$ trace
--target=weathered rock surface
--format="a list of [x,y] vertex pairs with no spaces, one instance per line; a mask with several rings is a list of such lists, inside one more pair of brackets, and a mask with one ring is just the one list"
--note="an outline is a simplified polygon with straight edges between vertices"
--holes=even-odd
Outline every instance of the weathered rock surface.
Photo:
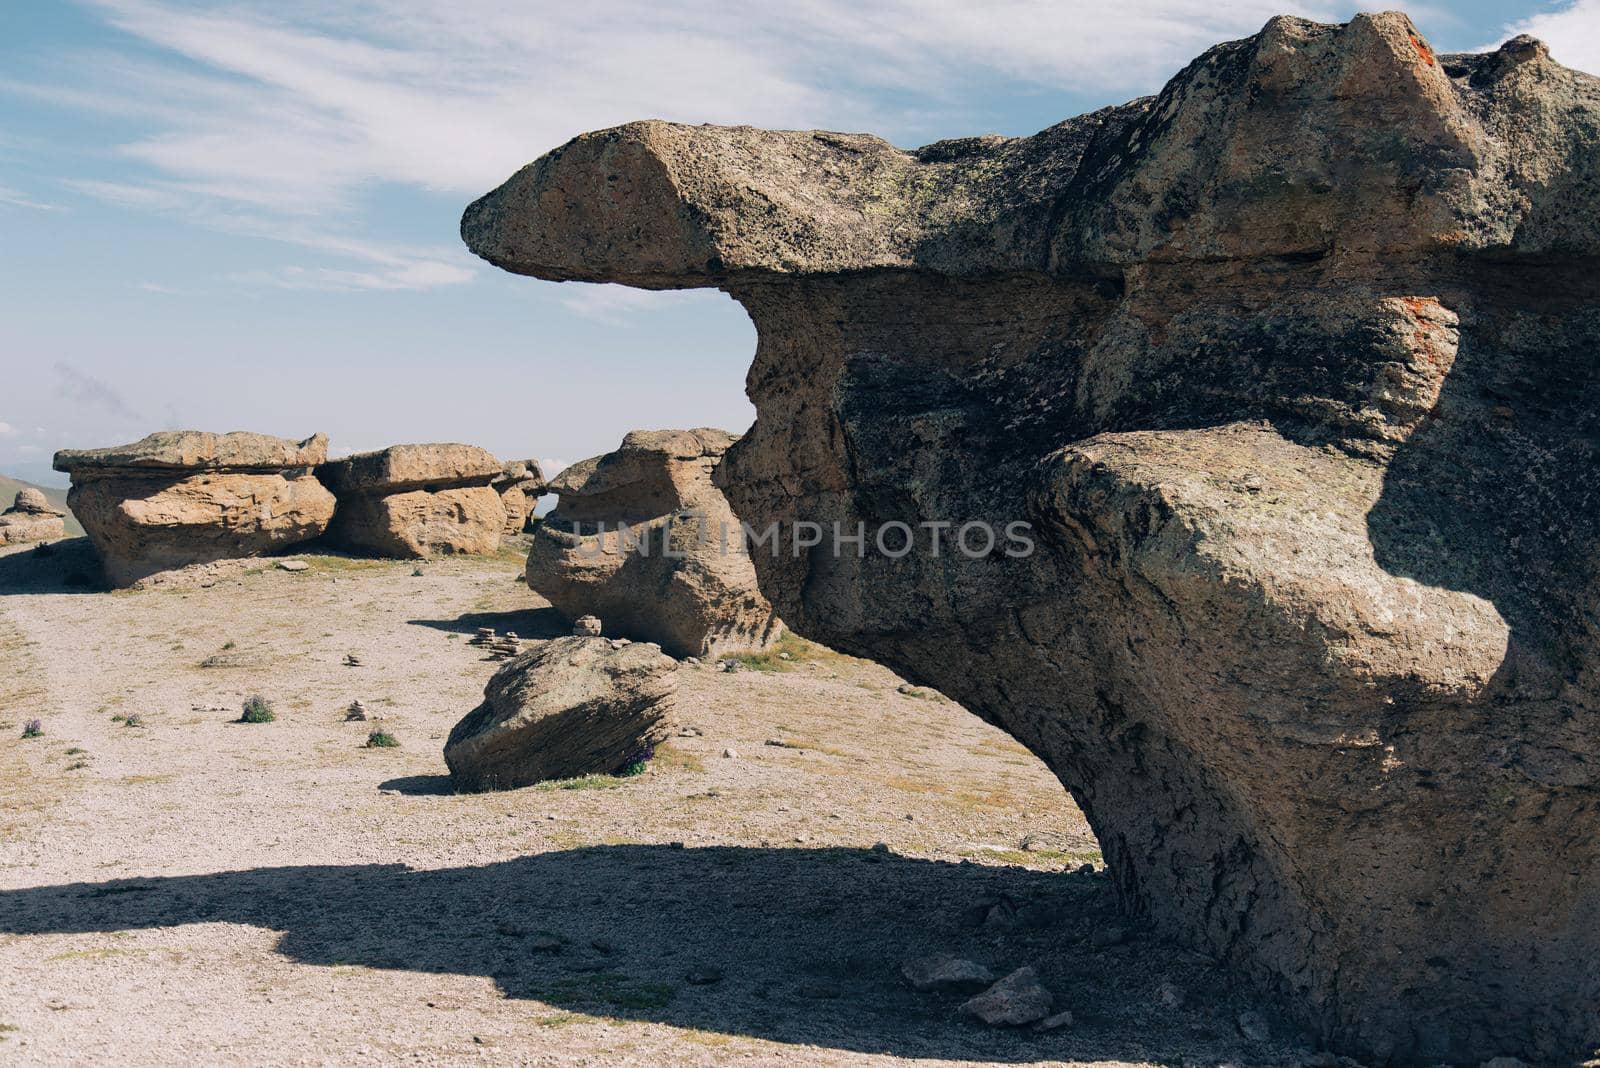
[[606,638],[573,636],[553,639],[521,654],[498,669],[485,688],[485,701],[452,729],[443,752],[452,776],[461,788],[474,791],[517,788],[542,781],[617,772],[674,731],[677,662],[649,643],[631,643],[616,647]]
[[1053,767],[1093,821],[1127,911],[1233,964],[1335,1047],[1370,1060],[1470,1064],[1511,1052],[1535,1062],[1571,1060],[1600,1042],[1600,325],[1600,80],[1556,65],[1538,42],[1518,37],[1492,54],[1437,56],[1403,15],[1386,13],[1335,26],[1275,18],[1257,37],[1212,48],[1155,96],[1069,120],[1031,138],[970,138],[905,152],[871,136],[640,123],[579,137],[468,208],[462,234],[476,252],[513,272],[657,287],[720,286],[748,308],[761,338],[747,385],[759,417],[719,472],[737,513],[750,523],[1031,522],[1031,554],[932,555],[929,529],[905,558],[810,551],[755,556],[763,590],[800,633],[887,663],[1011,731]]
[[347,457],[318,466],[317,475],[339,500],[329,533],[330,540],[353,551],[398,558],[417,558],[454,553],[485,554],[497,551],[507,518],[500,496],[490,484],[503,473],[503,464],[484,449],[462,444],[409,444]]
[[24,487],[15,494],[13,507],[0,514],[0,545],[25,543],[57,539],[65,536],[64,514],[53,507],[41,491],[32,487]]
[[608,634],[657,643],[674,656],[708,656],[764,648],[782,632],[770,603],[759,591],[749,554],[744,550],[740,527],[721,492],[712,484],[711,473],[736,438],[724,431],[704,428],[685,431],[636,431],[626,435],[619,450],[575,464],[557,475],[547,486],[560,500],[536,530],[526,567],[527,583],[570,619],[589,614],[603,618]]
[[334,512],[334,499],[311,473],[311,466],[326,459],[326,437],[320,434],[300,442],[247,433],[218,434],[184,431],[153,434],[135,444],[95,450],[64,450],[55,454],[54,467],[73,478],[67,502],[98,551],[109,582],[120,587],[161,572],[214,561],[254,556],[315,538],[325,530]]
[[539,497],[544,493],[546,483],[537,460],[508,461],[503,467],[502,474],[491,483],[499,494],[505,514],[505,525],[502,530],[503,537],[513,537],[526,531]]
[[995,978],[988,968],[971,960],[946,953],[938,953],[904,962],[901,968],[902,975],[915,990],[926,992],[962,991],[973,992],[984,990],[995,982]]

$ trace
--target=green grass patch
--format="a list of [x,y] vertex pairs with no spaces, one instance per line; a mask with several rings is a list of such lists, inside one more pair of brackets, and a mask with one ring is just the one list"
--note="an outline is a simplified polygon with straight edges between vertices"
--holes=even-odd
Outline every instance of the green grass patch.
[[724,658],[736,661],[747,670],[770,672],[784,672],[796,670],[805,662],[823,663],[844,661],[854,659],[786,631],[771,647],[760,652],[735,655]]
[[399,748],[401,744],[395,736],[385,731],[379,730],[373,730],[369,735],[365,744],[365,748]]
[[535,785],[534,789],[544,791],[569,790],[605,790],[621,788],[627,784],[627,780],[613,775],[593,774],[566,779],[545,781]]

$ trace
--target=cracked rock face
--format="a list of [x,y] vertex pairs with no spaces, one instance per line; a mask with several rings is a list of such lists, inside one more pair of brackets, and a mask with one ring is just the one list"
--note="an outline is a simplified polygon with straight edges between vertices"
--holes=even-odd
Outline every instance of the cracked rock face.
[[598,616],[608,634],[656,643],[673,656],[717,656],[766,648],[782,633],[771,603],[760,592],[750,557],[742,548],[741,528],[722,492],[712,483],[712,473],[737,438],[725,431],[702,427],[694,430],[637,431],[627,434],[618,450],[571,465],[546,487],[559,495],[558,507],[535,530],[526,568],[527,583],[567,617]]
[[334,498],[312,475],[312,466],[326,459],[326,436],[320,434],[299,442],[257,434],[180,431],[153,434],[133,444],[104,449],[59,451],[53,466],[72,475],[68,503],[97,550],[110,584],[123,587],[160,572],[211,561],[255,556],[315,538],[324,532],[334,512]]
[[1600,1043],[1600,293],[1600,80],[1556,65],[1538,42],[1518,37],[1491,55],[1437,56],[1403,15],[1384,13],[1333,26],[1280,17],[1253,38],[1212,48],[1155,96],[1069,120],[1028,139],[970,138],[904,152],[872,136],[639,123],[581,137],[535,162],[467,210],[462,233],[474,251],[512,272],[658,288],[720,286],[746,307],[760,332],[748,389],[759,415],[718,471],[735,511],[749,523],[1029,522],[1031,555],[883,554],[755,553],[761,588],[795,630],[932,684],[1023,741],[1054,769],[1093,822],[1127,911],[1229,963],[1335,1048],[1377,1061],[1474,1064],[1496,1055],[1565,1060]]

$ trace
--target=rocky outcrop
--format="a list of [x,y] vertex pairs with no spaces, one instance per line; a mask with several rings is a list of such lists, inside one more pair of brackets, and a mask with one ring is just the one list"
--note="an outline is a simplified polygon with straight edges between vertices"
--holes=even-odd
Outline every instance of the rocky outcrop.
[[760,592],[739,523],[710,475],[736,437],[724,431],[704,428],[685,431],[636,431],[627,435],[617,451],[570,466],[550,482],[548,490],[559,495],[558,505],[536,529],[526,568],[527,583],[569,619],[592,614],[604,620],[608,634],[657,643],[673,656],[711,656],[766,647],[782,630],[770,604]]
[[538,500],[545,490],[545,482],[540,466],[536,460],[509,461],[503,466],[502,473],[492,484],[499,494],[505,514],[505,524],[502,530],[503,537],[514,537],[527,530]]
[[396,558],[418,558],[454,553],[485,554],[497,551],[506,519],[500,496],[490,484],[504,472],[501,462],[481,447],[457,444],[408,444],[351,456],[318,466],[317,474],[339,500],[329,533],[330,541],[352,551]]
[[[477,253],[516,273],[657,287],[721,286],[747,307],[760,333],[748,387],[759,417],[719,471],[737,513],[751,524],[910,525],[915,553],[833,553],[825,545],[755,557],[762,589],[796,630],[935,686],[1023,741],[1058,773],[1094,824],[1127,912],[1212,954],[1272,993],[1323,1041],[1370,1060],[1470,1064],[1498,1055],[1564,1061],[1600,1043],[1600,466],[1600,80],[1556,65],[1538,42],[1519,37],[1490,55],[1437,55],[1403,15],[1386,13],[1330,27],[1288,17],[1200,57],[1156,96],[1066,121],[1031,138],[968,138],[904,152],[872,136],[639,123],[576,138],[467,209],[463,235]],[[1021,520],[1032,551],[952,552],[949,536],[971,521],[1002,529]]]
[[458,787],[473,791],[517,788],[547,780],[616,772],[646,756],[674,730],[677,663],[653,644],[574,636],[545,641],[500,667],[486,685],[484,702],[454,727],[446,743],[444,756]]
[[13,507],[0,514],[0,546],[58,539],[65,537],[64,513],[54,508],[42,492],[34,487],[25,487],[16,492]]
[[68,503],[100,555],[108,581],[121,587],[163,571],[214,561],[255,556],[315,538],[325,530],[334,510],[334,499],[312,474],[311,468],[326,459],[326,436],[320,435],[298,442],[250,433],[217,434],[193,431],[155,433],[134,444],[95,450],[64,450],[55,454],[54,468],[72,475]]

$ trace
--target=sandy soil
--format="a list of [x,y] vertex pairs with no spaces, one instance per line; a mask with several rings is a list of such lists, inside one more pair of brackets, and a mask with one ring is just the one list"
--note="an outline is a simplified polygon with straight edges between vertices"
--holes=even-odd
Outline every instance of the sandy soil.
[[[645,775],[474,796],[451,792],[439,748],[451,725],[475,704],[494,665],[465,640],[478,625],[551,636],[563,625],[518,581],[515,556],[410,564],[309,556],[310,570],[292,574],[265,562],[216,570],[206,585],[105,593],[83,584],[93,565],[82,542],[0,555],[0,1062],[35,1064],[1299,1064],[1293,1046],[1242,1038],[1236,1020],[1250,1005],[1203,960],[1156,940],[1116,913],[1107,877],[1077,871],[1100,856],[1083,818],[1047,769],[1008,738],[934,693],[903,693],[885,668],[814,649],[764,670],[682,669],[684,721],[704,732],[666,746]],[[990,1029],[957,1016],[958,995],[915,994],[898,978],[901,961],[934,950],[957,951],[1003,972],[1034,963],[1075,1025],[1049,1034]],[[275,723],[236,724],[240,702],[258,692],[276,705]],[[400,749],[364,748],[375,727],[397,736]],[[376,721],[344,723],[345,706],[359,698]],[[34,717],[45,735],[20,737]]]

